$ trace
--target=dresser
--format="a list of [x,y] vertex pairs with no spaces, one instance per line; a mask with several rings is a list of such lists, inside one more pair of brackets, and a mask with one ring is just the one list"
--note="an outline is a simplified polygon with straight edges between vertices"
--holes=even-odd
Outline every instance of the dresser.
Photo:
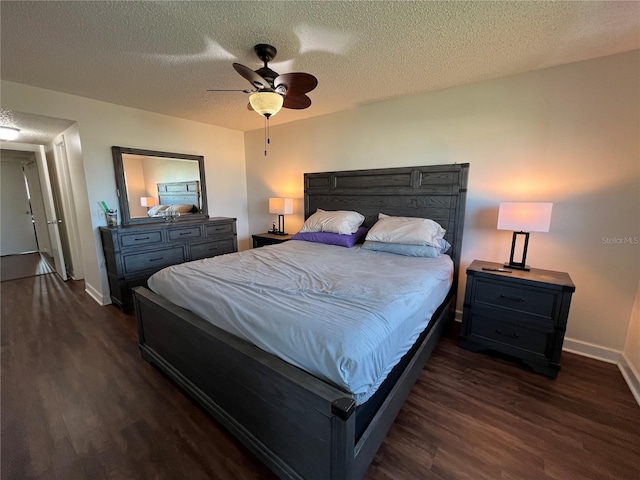
[[191,221],[185,220],[173,223],[160,223],[126,226],[100,227],[100,232],[108,277],[111,301],[125,311],[133,307],[131,288],[137,286],[146,286],[146,281],[153,273],[167,266],[233,252],[237,251],[236,218],[214,217],[205,220]]
[[518,358],[537,372],[555,378],[560,368],[560,360],[571,300],[575,287],[568,273],[533,268],[529,271],[512,270],[507,272],[494,270],[504,266],[501,264],[475,260],[468,268],[460,342],[460,346],[475,351],[490,349]]

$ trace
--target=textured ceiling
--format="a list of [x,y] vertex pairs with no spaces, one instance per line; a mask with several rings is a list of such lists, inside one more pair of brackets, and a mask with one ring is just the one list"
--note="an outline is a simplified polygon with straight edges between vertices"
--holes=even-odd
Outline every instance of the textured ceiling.
[[[61,133],[75,123],[73,121],[30,114],[8,110],[0,108],[0,125],[5,126],[11,126],[20,130],[19,136],[14,141],[20,143],[43,145],[50,143]],[[4,142],[0,142],[1,148]]]
[[295,2],[273,1],[245,2],[145,2],[139,1],[33,2],[1,0],[1,79],[244,131],[263,127],[263,119],[246,108],[248,95],[238,92],[206,92],[208,88],[244,89],[251,86],[231,68],[234,61],[255,69],[262,66],[251,50],[255,43],[270,43],[279,50],[270,67],[280,73],[300,71],[316,75],[320,85],[309,94],[314,104],[306,110],[283,110],[271,119],[272,125],[322,115],[390,98],[445,88],[632,50],[640,47],[640,2],[527,2]]

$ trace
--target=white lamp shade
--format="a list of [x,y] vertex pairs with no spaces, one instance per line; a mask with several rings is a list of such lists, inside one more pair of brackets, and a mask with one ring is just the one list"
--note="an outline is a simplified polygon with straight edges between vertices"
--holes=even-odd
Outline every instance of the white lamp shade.
[[293,214],[293,199],[289,198],[269,198],[269,213],[274,214]]
[[548,232],[549,230],[553,203],[511,202],[500,202],[497,229],[527,232]]
[[249,101],[253,110],[262,115],[268,117],[275,115],[281,110],[284,98],[280,94],[272,92],[256,92],[249,96]]
[[155,198],[153,197],[141,197],[140,200],[140,205],[144,207],[151,207],[155,205]]

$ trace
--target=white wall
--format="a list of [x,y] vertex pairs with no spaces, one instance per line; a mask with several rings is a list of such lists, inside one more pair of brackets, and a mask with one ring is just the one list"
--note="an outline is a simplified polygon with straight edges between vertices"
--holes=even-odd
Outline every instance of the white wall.
[[[108,287],[97,227],[107,224],[97,202],[103,200],[110,205],[117,205],[111,146],[116,145],[144,149],[204,155],[209,209],[210,216],[229,216],[238,218],[238,232],[241,248],[247,248],[249,244],[246,211],[246,181],[243,136],[241,132],[175,118],[19,84],[3,81],[1,85],[2,93],[2,107],[20,112],[72,120],[77,122],[82,154],[82,168],[84,172],[86,192],[76,192],[74,186],[74,200],[80,204],[78,217],[84,262],[83,267],[87,291],[99,301],[108,302]],[[75,164],[69,166],[76,174],[81,169]]]
[[[640,237],[640,150],[639,145],[640,51],[622,54],[421,95],[412,96],[369,105],[349,111],[272,127],[268,157],[263,156],[263,130],[245,133],[250,232],[266,231],[274,219],[268,214],[267,199],[271,196],[290,196],[298,199],[294,215],[287,216],[287,230],[295,232],[302,224],[303,172],[467,162],[471,164],[462,259],[462,271],[475,259],[506,261],[509,255],[511,232],[496,230],[498,203],[507,200],[549,201],[554,203],[550,233],[531,233],[528,262],[535,267],[569,272],[577,288],[571,307],[567,336],[579,343],[585,342],[621,352],[624,346],[640,273],[640,245],[615,239]],[[461,279],[458,309],[462,305],[465,275]]]

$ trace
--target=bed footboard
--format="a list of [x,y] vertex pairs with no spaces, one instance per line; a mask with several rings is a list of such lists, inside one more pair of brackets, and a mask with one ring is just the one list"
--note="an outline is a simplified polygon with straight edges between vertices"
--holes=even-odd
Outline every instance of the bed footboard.
[[355,439],[355,402],[350,396],[313,376],[212,325],[190,312],[174,305],[144,287],[135,287],[134,301],[139,333],[139,344],[143,358],[158,367],[186,391],[206,410],[280,477],[291,479],[357,479],[362,478],[437,341],[455,306],[455,294],[450,296],[432,321],[433,325],[400,377],[357,443]]
[[138,323],[140,348],[144,358],[158,367],[190,394],[213,416],[282,478],[327,479],[348,478],[354,453],[355,403],[348,395],[299,369],[212,325],[193,314],[172,304],[142,286],[134,289],[135,308]]

